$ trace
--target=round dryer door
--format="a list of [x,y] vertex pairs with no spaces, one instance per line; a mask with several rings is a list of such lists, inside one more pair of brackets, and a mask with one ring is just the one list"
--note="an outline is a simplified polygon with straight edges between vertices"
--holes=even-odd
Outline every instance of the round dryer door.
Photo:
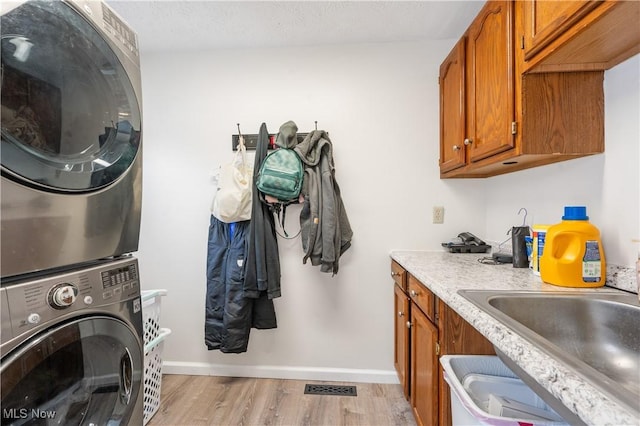
[[2,15],[1,20],[1,121],[2,143],[0,151],[3,174],[34,187],[62,192],[86,192],[101,188],[118,179],[132,164],[139,150],[141,126],[140,107],[131,82],[122,64],[103,36],[79,13],[63,1],[27,2]]
[[34,337],[3,359],[0,369],[2,396],[2,424],[118,425],[134,424],[142,415],[142,392],[143,356],[139,341],[129,327],[121,321],[107,317],[93,317],[73,321]]

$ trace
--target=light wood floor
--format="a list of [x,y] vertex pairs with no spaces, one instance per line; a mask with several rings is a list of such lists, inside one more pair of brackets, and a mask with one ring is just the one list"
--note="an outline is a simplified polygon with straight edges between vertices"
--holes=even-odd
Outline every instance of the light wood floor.
[[[328,426],[351,425],[374,426],[416,426],[408,401],[404,399],[400,385],[265,379],[175,375],[164,375],[161,387],[161,403],[159,409],[147,425],[152,426],[164,425],[179,426],[211,425],[220,426],[251,425],[309,425]],[[328,383],[340,385],[356,385],[358,396],[312,395],[303,394],[306,383]]]

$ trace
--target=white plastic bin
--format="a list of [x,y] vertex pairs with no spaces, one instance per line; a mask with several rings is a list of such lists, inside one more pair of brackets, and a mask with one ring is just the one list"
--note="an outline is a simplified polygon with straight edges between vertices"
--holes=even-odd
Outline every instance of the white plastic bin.
[[457,426],[487,425],[496,426],[521,426],[525,425],[544,426],[564,426],[569,425],[496,356],[456,355],[444,355],[440,360],[444,370],[444,377],[451,389],[452,425]]
[[160,407],[160,400],[162,376],[162,355],[165,339],[172,331],[167,328],[160,328],[161,298],[167,294],[167,290],[150,290],[141,292],[142,306],[142,311],[144,330],[144,369],[143,392],[143,424],[146,425]]

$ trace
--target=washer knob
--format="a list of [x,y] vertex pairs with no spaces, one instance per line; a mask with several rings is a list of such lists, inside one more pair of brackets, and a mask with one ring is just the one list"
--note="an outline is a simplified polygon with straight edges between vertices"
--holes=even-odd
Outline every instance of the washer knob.
[[75,302],[78,292],[77,288],[73,285],[69,283],[64,283],[66,284],[61,284],[51,289],[50,293],[49,302],[52,307],[58,309],[65,308],[71,306]]

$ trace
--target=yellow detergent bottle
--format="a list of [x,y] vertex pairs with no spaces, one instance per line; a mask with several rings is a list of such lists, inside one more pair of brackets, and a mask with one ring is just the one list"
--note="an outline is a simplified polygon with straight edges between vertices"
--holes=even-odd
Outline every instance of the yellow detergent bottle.
[[604,285],[606,281],[606,263],[599,230],[589,222],[585,206],[570,206],[564,208],[564,215],[561,223],[553,225],[547,231],[544,250],[540,262],[540,274],[543,281],[550,284],[566,287],[599,287]]

